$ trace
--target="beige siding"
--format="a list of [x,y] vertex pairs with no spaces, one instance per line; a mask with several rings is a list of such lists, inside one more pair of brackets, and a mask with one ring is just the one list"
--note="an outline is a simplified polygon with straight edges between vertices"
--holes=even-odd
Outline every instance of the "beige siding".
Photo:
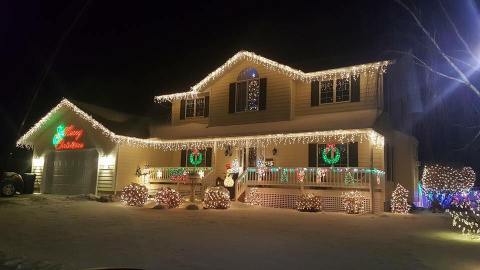
[[377,108],[377,75],[363,73],[360,77],[360,102],[346,102],[340,103],[322,104],[312,107],[311,104],[311,87],[309,83],[298,81],[296,82],[295,115],[299,116],[323,113],[340,112]]
[[139,182],[140,180],[135,174],[136,170],[139,165],[142,169],[146,164],[154,167],[165,167],[178,166],[172,158],[174,152],[151,149],[130,147],[132,146],[120,145],[118,153],[116,181],[116,191],[121,190],[125,186],[132,182]]

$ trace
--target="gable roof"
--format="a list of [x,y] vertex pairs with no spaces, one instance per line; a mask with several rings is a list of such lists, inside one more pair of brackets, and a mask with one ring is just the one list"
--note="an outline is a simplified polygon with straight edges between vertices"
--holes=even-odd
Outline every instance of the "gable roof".
[[[67,108],[78,116],[91,124],[94,129],[98,130],[108,138],[113,141],[115,141],[118,133],[128,136],[135,136],[143,138],[148,137],[148,119],[115,111],[95,105],[74,101],[74,102],[64,99],[56,106],[22,136],[17,141],[17,146],[33,147],[33,143],[29,139],[43,128],[50,118],[54,116],[60,109]],[[101,120],[102,123],[96,120],[97,119]],[[92,115],[96,118],[95,120]]]
[[240,51],[230,58],[224,64],[208,75],[202,80],[190,88],[189,91],[171,94],[157,96],[153,99],[157,102],[171,101],[181,99],[193,98],[204,89],[206,85],[224,74],[233,66],[243,60],[247,60],[257,64],[262,65],[268,69],[281,73],[295,80],[299,80],[307,82],[325,80],[337,76],[345,77],[365,72],[370,72],[375,73],[380,72],[384,73],[391,61],[382,61],[353,66],[306,73],[300,70],[292,68],[248,51]]

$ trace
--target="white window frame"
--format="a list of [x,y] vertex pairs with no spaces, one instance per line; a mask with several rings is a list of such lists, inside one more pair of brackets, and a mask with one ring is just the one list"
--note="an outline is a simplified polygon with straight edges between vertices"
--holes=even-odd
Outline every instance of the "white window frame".
[[[184,113],[186,120],[187,118],[192,119],[190,118],[204,117],[205,115],[205,97],[199,97],[195,99],[191,99],[185,100],[185,108]],[[203,100],[204,107],[203,108],[203,114],[198,116],[196,115],[197,111],[197,100],[201,100],[199,99]],[[187,113],[187,109],[188,105],[186,104],[190,101],[193,101],[193,108],[194,106],[193,114],[192,116],[188,116]]]
[[[319,82],[319,100],[318,100],[320,105],[326,105],[330,104],[351,102],[352,88],[352,80],[348,78],[336,78],[334,79],[328,80],[324,80]],[[336,87],[337,85],[337,80],[341,80],[343,79],[347,79],[349,82],[349,99],[347,100],[340,101],[336,101],[337,91]],[[324,81],[333,81],[333,93],[332,102],[322,102],[321,97],[322,94],[321,89],[321,83]]]
[[[238,81],[235,84],[235,113],[248,112],[256,112],[260,110],[260,98],[258,101],[257,109],[255,110],[249,110],[248,107],[249,102],[248,97],[248,87],[250,82],[252,81],[256,81],[258,82],[260,88],[260,78],[254,78],[250,79]],[[242,83],[245,82],[246,84],[245,106],[244,110],[241,110],[237,109],[237,102],[238,92],[239,87],[238,87],[240,83]]]

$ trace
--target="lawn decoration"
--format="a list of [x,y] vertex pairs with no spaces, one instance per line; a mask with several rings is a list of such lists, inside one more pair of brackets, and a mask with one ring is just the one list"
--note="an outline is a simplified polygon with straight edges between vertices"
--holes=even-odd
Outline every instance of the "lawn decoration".
[[169,208],[177,208],[181,203],[181,197],[178,191],[169,187],[160,187],[154,198],[154,199],[157,204],[164,204]]
[[220,186],[218,187],[211,187],[206,189],[204,198],[203,202],[204,206],[204,208],[211,209],[226,209],[230,207],[230,194],[228,190],[225,188]]
[[359,214],[359,213],[364,211],[364,208],[363,203],[365,198],[360,192],[356,191],[349,191],[351,192],[346,192],[342,193],[342,202],[346,213],[351,214]]
[[320,196],[317,196],[311,193],[306,193],[308,194],[302,194],[298,199],[296,203],[296,207],[298,211],[305,212],[318,212],[322,210],[322,200]]
[[396,188],[395,189],[392,194],[391,205],[391,210],[393,213],[397,213],[406,214],[408,213],[410,209],[410,205],[408,203],[408,197],[409,191],[400,184],[397,184]]
[[458,194],[453,198],[451,208],[446,210],[452,218],[452,226],[461,230],[462,234],[474,239],[480,239],[480,194],[479,190],[474,192]]
[[136,183],[132,183],[123,188],[121,196],[121,201],[125,204],[130,206],[134,206],[141,207],[147,202],[148,196],[148,188],[145,186]]

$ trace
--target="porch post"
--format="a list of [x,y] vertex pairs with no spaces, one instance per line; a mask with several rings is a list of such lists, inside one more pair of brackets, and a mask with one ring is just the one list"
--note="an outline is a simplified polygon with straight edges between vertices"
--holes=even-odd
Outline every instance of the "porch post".
[[[367,175],[369,175],[369,187],[370,191],[371,207],[371,213],[374,213],[374,192],[374,185],[372,179],[372,174],[371,172]],[[373,146],[370,141],[369,145],[370,147],[370,168],[372,171],[374,167],[373,162]]]

